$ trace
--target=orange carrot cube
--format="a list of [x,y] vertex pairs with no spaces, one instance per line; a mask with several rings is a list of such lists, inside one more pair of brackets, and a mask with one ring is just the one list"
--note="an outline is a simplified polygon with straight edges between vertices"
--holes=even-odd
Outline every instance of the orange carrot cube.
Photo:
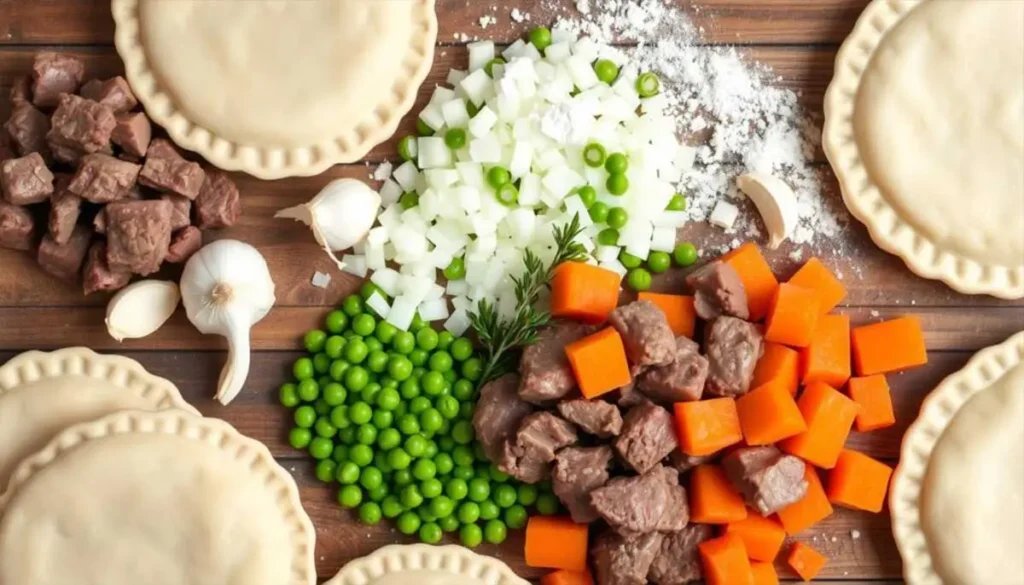
[[820,314],[818,295],[815,291],[787,283],[783,283],[776,289],[767,318],[764,340],[801,348],[809,345],[815,332]]
[[787,558],[787,562],[792,569],[800,576],[803,581],[811,581],[816,576],[827,563],[828,558],[811,547],[801,542],[798,542],[793,545]]
[[695,523],[712,524],[726,524],[742,520],[747,517],[748,513],[742,496],[730,481],[721,466],[710,464],[702,464],[691,470],[689,490],[690,520]]
[[827,469],[834,467],[851,429],[855,418],[861,408],[855,402],[826,384],[816,383],[805,388],[797,403],[807,427],[806,431],[780,442],[778,446],[784,451],[797,456],[819,467]]
[[755,243],[748,242],[726,254],[722,257],[722,261],[733,267],[739,275],[744,285],[748,299],[748,305],[751,321],[759,321],[767,315],[774,295],[779,284],[777,279]]
[[594,580],[589,570],[583,571],[576,571],[560,570],[541,577],[540,585],[594,585]]
[[665,315],[670,328],[675,336],[684,336],[692,339],[694,333],[696,314],[694,306],[694,298],[690,296],[640,292],[637,299],[650,301],[659,307]]
[[776,515],[788,535],[794,535],[822,521],[833,513],[833,509],[824,490],[816,470],[808,464],[805,469],[805,479],[808,484],[808,489],[804,498],[779,511]]
[[781,383],[770,383],[758,387],[737,399],[736,405],[742,431],[747,445],[769,445],[807,430],[806,424],[794,398]]
[[734,536],[728,535],[702,542],[698,546],[704,567],[704,572],[707,585],[753,585],[753,578],[748,557],[742,541]]
[[785,530],[777,520],[760,516],[757,512],[749,511],[745,519],[727,524],[725,530],[725,534],[734,534],[743,541],[749,557],[754,560],[770,562],[774,560],[780,551],[786,536]]
[[895,424],[895,418],[890,389],[884,375],[879,374],[871,376],[851,378],[848,383],[848,394],[861,408],[855,420],[856,429],[861,432],[866,432],[889,427]]
[[751,562],[751,570],[753,577],[753,581],[754,585],[779,585],[779,578],[772,562]]
[[608,315],[618,304],[621,278],[616,272],[581,262],[564,262],[556,268],[551,285],[550,313],[554,317],[584,321],[590,323],[599,323],[605,321]]
[[588,540],[588,525],[577,524],[568,517],[556,517],[534,516],[528,520],[525,538],[525,561],[528,566],[536,568],[564,569],[571,571],[582,572],[587,570]]
[[617,331],[611,326],[596,333],[567,345],[565,350],[581,391],[586,398],[593,398],[629,384],[631,376],[623,342]]
[[892,372],[926,364],[928,360],[925,343],[919,319],[912,316],[908,316],[874,324],[854,328],[852,332],[852,346],[857,375],[862,376]]
[[795,396],[799,387],[800,365],[800,355],[798,351],[781,344],[766,341],[762,355],[756,366],[751,387],[755,388],[771,382],[779,383],[789,390],[790,394]]
[[819,318],[817,327],[809,346],[801,351],[802,381],[804,385],[821,382],[836,388],[842,388],[851,376],[850,323],[849,317],[844,315],[823,315]]
[[726,397],[692,402],[674,403],[675,415],[680,444],[684,453],[695,456],[711,455],[727,447],[743,440],[742,432],[736,407],[736,400]]
[[829,473],[828,479],[827,496],[832,503],[846,507],[878,513],[883,509],[890,478],[893,472],[892,468],[859,452],[845,449],[841,453],[836,465]]
[[810,259],[787,281],[792,284],[817,291],[820,299],[820,309],[823,313],[827,313],[837,306],[847,295],[847,291],[845,287],[836,277],[817,257]]

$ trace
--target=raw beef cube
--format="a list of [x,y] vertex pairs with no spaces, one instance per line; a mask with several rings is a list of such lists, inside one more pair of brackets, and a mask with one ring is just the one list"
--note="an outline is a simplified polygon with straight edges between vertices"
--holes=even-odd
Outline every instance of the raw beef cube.
[[623,535],[606,528],[596,538],[590,552],[597,585],[645,585],[649,571],[656,557],[660,552],[664,536],[657,532]]
[[739,275],[731,265],[720,261],[714,261],[689,274],[686,281],[695,291],[695,311],[702,319],[711,320],[723,314],[743,319],[749,318],[748,300],[745,288]]
[[113,112],[118,113],[129,112],[137,106],[138,102],[125,78],[118,76],[104,81],[94,80],[87,82],[79,92],[82,97],[101,103],[111,108]]
[[675,338],[662,311],[653,303],[644,299],[616,308],[609,316],[609,322],[617,331],[623,339],[627,355],[632,365],[644,367],[670,364],[675,358],[676,347]]
[[673,415],[663,407],[648,402],[633,407],[625,416],[621,433],[615,442],[615,448],[624,461],[640,474],[646,473],[678,447]]
[[51,120],[52,127],[47,136],[50,147],[56,152],[61,149],[82,154],[101,152],[108,153],[112,152],[110,143],[111,135],[116,125],[116,117],[109,107],[78,96],[65,94],[60,97],[60,103]]
[[171,203],[172,207],[171,230],[175,231],[191,225],[191,215],[192,201],[179,195],[169,194],[161,195],[161,199],[166,200]]
[[0,165],[0,187],[6,200],[15,205],[27,205],[46,201],[54,191],[54,176],[46,166],[42,156],[38,153],[33,153],[23,157],[4,161]]
[[77,57],[50,52],[40,52],[35,57],[32,70],[33,90],[33,99],[36,106],[43,108],[51,108],[58,105],[61,94],[72,94],[76,93],[84,80],[85,70],[84,62]]
[[18,105],[24,103],[31,103],[32,99],[32,79],[30,75],[24,75],[16,79],[12,84],[10,95],[10,101],[12,105]]
[[4,127],[9,135],[15,150],[21,157],[36,152],[48,157],[50,151],[47,144],[47,135],[51,128],[50,118],[37,109],[31,104],[27,102],[21,102],[14,105],[12,112]]
[[473,421],[476,437],[490,460],[496,464],[500,462],[506,440],[514,435],[525,417],[533,412],[533,407],[518,396],[519,376],[509,373],[482,386],[474,411]]
[[67,243],[77,222],[81,212],[82,204],[82,198],[67,190],[67,186],[71,179],[70,175],[61,173],[56,177],[54,193],[51,197],[51,204],[49,218],[49,232],[52,239],[59,244]]
[[670,465],[680,473],[684,473],[692,469],[697,466],[712,460],[715,456],[694,456],[683,453],[679,448],[670,454],[668,458],[668,464]]
[[590,495],[591,504],[600,516],[612,527],[621,533],[645,533],[655,531],[671,532],[682,529],[688,521],[689,515],[686,492],[678,482],[678,474],[675,470],[657,465],[648,472],[639,476],[613,478],[606,485],[592,491]]
[[125,270],[115,271],[110,268],[106,259],[107,253],[106,244],[101,241],[97,241],[90,247],[84,270],[83,289],[86,296],[95,292],[106,292],[119,290],[128,284],[132,276],[130,271]]
[[700,354],[697,343],[685,337],[677,337],[675,360],[668,365],[650,368],[636,382],[637,388],[653,401],[666,404],[679,402],[700,400],[708,373],[708,360]]
[[577,442],[577,435],[572,425],[552,413],[546,412],[538,412],[525,417],[514,437],[506,441],[499,466],[500,470],[527,483],[535,483],[548,477],[550,462],[554,460],[556,452],[562,448]]
[[206,171],[206,176],[199,194],[195,201],[197,225],[202,229],[215,229],[231,227],[236,223],[242,211],[241,203],[238,188],[225,172],[213,169]]
[[595,447],[565,447],[556,454],[552,475],[553,490],[568,510],[574,522],[584,524],[596,521],[600,517],[590,503],[590,492],[604,485],[610,479],[608,468],[613,458],[612,449],[606,445]]
[[35,238],[35,222],[31,213],[26,209],[0,200],[0,247],[26,251],[32,249]]
[[556,321],[540,332],[536,341],[524,349],[520,364],[521,380],[519,394],[525,400],[535,403],[544,403],[560,399],[566,396],[577,386],[575,377],[565,353],[565,346],[586,336],[593,332],[593,327],[585,324],[569,321]]
[[723,468],[733,485],[742,492],[747,503],[763,516],[768,516],[803,498],[806,494],[808,487],[804,474],[805,464],[800,458],[784,454],[773,446],[760,446],[739,448],[725,456],[722,461]]
[[76,281],[89,249],[93,234],[86,226],[76,226],[73,231],[67,243],[62,245],[57,243],[47,234],[43,239],[38,251],[38,262],[45,271],[63,280]]
[[166,258],[167,262],[176,264],[185,262],[196,252],[201,248],[203,244],[202,233],[196,226],[188,226],[173,234]]
[[754,371],[763,351],[763,336],[759,328],[751,323],[734,317],[722,316],[712,321],[707,334],[708,377],[706,387],[708,393],[717,396],[738,396],[748,392],[753,379]]
[[192,200],[198,196],[204,182],[205,174],[200,165],[186,160],[168,140],[162,139],[155,139],[150,144],[145,162],[139,178],[141,184],[159,191],[178,194]]
[[170,202],[161,200],[151,201],[126,201],[110,203],[106,206],[107,262],[113,270],[128,270],[143,277],[158,271],[167,254],[171,235],[170,223],[172,211]]
[[574,424],[586,433],[604,438],[618,436],[622,427],[622,418],[618,409],[615,405],[599,400],[590,400],[581,398],[559,403],[557,408],[562,417]]
[[141,112],[136,113],[124,113],[116,116],[116,124],[111,136],[112,142],[134,157],[142,157],[146,155],[152,136],[152,126],[147,116]]
[[699,553],[698,545],[714,536],[712,526],[704,524],[692,524],[677,532],[666,534],[662,542],[659,554],[655,557],[647,577],[654,585],[680,585],[700,580],[703,576],[702,563]]
[[93,203],[107,203],[128,197],[138,178],[141,166],[126,162],[105,154],[91,154],[83,157],[81,163],[68,188],[72,192]]

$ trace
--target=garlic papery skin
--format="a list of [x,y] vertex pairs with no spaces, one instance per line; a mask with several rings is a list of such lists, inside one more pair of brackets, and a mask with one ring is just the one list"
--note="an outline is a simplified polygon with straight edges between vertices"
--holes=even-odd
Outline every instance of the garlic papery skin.
[[229,350],[228,360],[219,379],[216,400],[226,405],[236,397],[245,383],[250,367],[250,328],[264,318],[275,303],[275,286],[264,257],[251,245],[235,240],[219,240],[206,246],[193,255],[185,266],[180,284],[182,299],[189,319],[201,333],[221,335],[227,339]]
[[316,197],[307,203],[282,210],[275,214],[275,218],[289,218],[302,222],[310,227],[317,242],[327,253],[339,268],[343,269],[345,265],[335,256],[334,252],[351,248],[363,240],[375,222],[381,203],[380,195],[363,182],[355,179],[347,178],[332,181],[325,186]]

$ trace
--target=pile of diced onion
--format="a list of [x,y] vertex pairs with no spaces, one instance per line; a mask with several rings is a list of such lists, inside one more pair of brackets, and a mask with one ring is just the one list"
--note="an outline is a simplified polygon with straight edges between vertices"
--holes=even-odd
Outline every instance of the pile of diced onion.
[[[585,229],[577,241],[592,255],[589,261],[625,276],[627,270],[618,260],[621,250],[645,260],[651,251],[673,251],[677,228],[685,224],[686,211],[665,211],[680,181],[693,164],[694,149],[680,144],[666,110],[669,104],[664,93],[641,99],[636,86],[640,73],[623,52],[603,44],[557,31],[543,54],[532,44],[519,40],[500,53],[506,64],[496,64],[493,41],[469,44],[469,71],[451,70],[447,78],[449,87],[438,86],[418,119],[435,133],[415,140],[416,159],[396,167],[381,189],[384,208],[364,243],[343,259],[349,271],[362,277],[372,271],[371,281],[392,299],[374,295],[369,306],[395,326],[406,330],[416,312],[426,321],[445,320],[444,328],[459,336],[470,326],[468,315],[482,298],[492,301],[505,316],[517,308],[511,278],[523,272],[523,252],[529,248],[547,264],[555,253],[553,228],[578,216]],[[576,190],[588,184],[597,191],[597,201],[626,210],[629,218],[614,246],[598,245],[597,234],[608,225],[594,223]],[[581,151],[592,142],[602,145],[608,154],[623,153],[628,157],[629,190],[621,196],[612,195],[606,187],[607,170],[585,165]],[[518,202],[508,206],[499,202],[485,176],[494,165],[508,170],[518,191]],[[618,78],[610,85],[599,80],[593,65],[598,58],[611,60],[620,67]],[[464,258],[465,277],[442,284],[443,270],[457,258]],[[465,147],[455,150],[446,145],[445,134],[451,128],[466,129]],[[405,209],[399,199],[411,191],[418,195],[417,205]],[[466,103],[471,101],[475,115],[471,117]]]

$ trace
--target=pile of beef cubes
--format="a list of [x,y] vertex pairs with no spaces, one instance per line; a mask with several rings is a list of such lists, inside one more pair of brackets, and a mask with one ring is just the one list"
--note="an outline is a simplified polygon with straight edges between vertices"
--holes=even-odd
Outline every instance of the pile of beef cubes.
[[84,294],[121,289],[135,274],[145,276],[157,272],[164,262],[182,263],[203,245],[201,230],[233,226],[242,212],[238,189],[226,174],[185,159],[169,140],[153,137],[152,125],[123,77],[85,82],[85,64],[77,57],[47,52],[35,56],[32,72],[14,83],[11,93],[12,114],[0,130],[0,247],[28,251],[36,249],[39,265],[51,275],[74,282],[84,273]]

